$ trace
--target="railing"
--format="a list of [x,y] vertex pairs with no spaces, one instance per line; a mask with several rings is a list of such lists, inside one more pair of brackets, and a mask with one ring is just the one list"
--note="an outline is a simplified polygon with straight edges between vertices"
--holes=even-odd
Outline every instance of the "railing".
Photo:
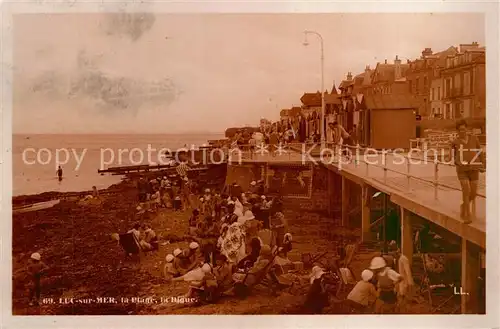
[[[351,165],[353,161],[355,167],[359,167],[362,162],[366,167],[365,176],[370,178],[370,168],[379,168],[383,170],[383,183],[388,185],[387,174],[390,172],[406,177],[408,191],[412,191],[412,181],[416,181],[427,184],[434,187],[434,199],[439,199],[439,190],[443,188],[451,190],[461,191],[461,188],[450,185],[439,180],[440,167],[446,166],[449,167],[455,167],[455,165],[434,159],[431,163],[433,167],[433,179],[429,179],[423,178],[418,175],[412,174],[412,166],[418,166],[419,164],[412,163],[413,160],[425,161],[427,166],[429,160],[398,153],[398,156],[403,157],[406,161],[400,165],[405,165],[406,169],[405,171],[398,170],[387,166],[387,156],[393,154],[386,150],[382,151],[366,148],[360,146],[334,145],[332,152],[328,153],[333,156],[337,155],[339,160],[345,157],[347,161],[342,161],[342,166]],[[320,143],[312,144],[308,144],[293,143],[284,145],[280,150],[285,154],[284,161],[293,160],[293,155],[298,153],[291,149],[300,147],[301,151],[305,144],[306,150],[315,145],[320,147]],[[244,150],[246,148],[250,148],[250,145],[241,145],[243,150],[241,152],[243,160],[255,160],[259,158],[258,151]],[[364,154],[369,151],[372,155],[378,155],[382,157],[382,165],[367,161],[365,156],[359,157],[358,155]],[[472,201],[472,213],[475,217],[476,212],[475,201]],[[354,153],[354,161],[344,155],[349,151],[351,155]],[[477,197],[487,198],[484,193],[477,192]],[[280,159],[283,159],[282,154],[280,154]]]

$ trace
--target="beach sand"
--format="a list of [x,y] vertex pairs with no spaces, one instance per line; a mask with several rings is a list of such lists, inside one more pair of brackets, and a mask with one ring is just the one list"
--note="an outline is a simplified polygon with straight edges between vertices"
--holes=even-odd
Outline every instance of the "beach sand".
[[[28,307],[27,278],[20,274],[13,276],[13,315],[98,315],[113,314],[117,315],[132,314],[275,314],[294,313],[303,301],[308,289],[308,270],[297,273],[298,284],[292,289],[272,297],[266,288],[258,287],[245,301],[234,297],[227,297],[215,304],[196,306],[173,302],[143,303],[61,304],[56,302],[61,298],[85,298],[112,297],[116,299],[138,297],[154,297],[158,300],[181,296],[188,291],[188,283],[167,283],[162,276],[165,256],[177,247],[186,248],[189,242],[186,235],[189,212],[177,212],[161,208],[158,213],[142,220],[150,224],[159,236],[160,248],[158,252],[142,256],[140,261],[126,260],[121,246],[110,237],[112,233],[125,233],[139,220],[136,214],[137,192],[134,182],[127,180],[111,187],[99,202],[83,204],[77,200],[66,200],[51,208],[13,215],[13,273],[23,268],[32,252],[39,252],[50,269],[42,278],[42,298],[53,298],[56,303]],[[333,241],[306,235],[311,233],[299,233],[299,226],[294,234],[294,249],[289,255],[290,260],[299,261],[303,252],[334,251]],[[373,254],[358,254],[351,267],[356,274],[366,267]],[[342,308],[332,306],[327,313],[342,313]],[[40,201],[40,196],[32,196],[36,199]]]

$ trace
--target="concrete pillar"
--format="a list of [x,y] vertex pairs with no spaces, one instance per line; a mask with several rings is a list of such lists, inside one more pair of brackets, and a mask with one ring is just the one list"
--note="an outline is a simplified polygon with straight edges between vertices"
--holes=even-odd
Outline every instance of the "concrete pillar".
[[411,217],[411,212],[401,206],[401,212],[400,216],[401,220],[401,253],[407,257],[411,266],[413,258],[413,239]]
[[343,175],[342,177],[342,203],[341,207],[342,225],[344,227],[348,225],[348,219],[349,221],[348,215],[350,207],[349,206],[349,196],[348,181]]
[[462,249],[461,254],[462,258],[461,267],[462,265],[461,278],[461,289],[455,287],[455,293],[461,294],[461,314],[478,314],[478,278],[480,274],[480,248],[476,246],[472,243],[462,238]]
[[361,208],[361,218],[362,238],[362,242],[370,241],[370,220],[371,216],[370,199],[370,193],[369,186],[366,185],[362,186]]

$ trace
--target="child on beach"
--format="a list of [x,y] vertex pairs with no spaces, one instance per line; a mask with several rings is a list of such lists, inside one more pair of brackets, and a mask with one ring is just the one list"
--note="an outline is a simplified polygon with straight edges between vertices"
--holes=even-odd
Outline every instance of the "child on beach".
[[30,306],[35,305],[39,305],[39,301],[41,292],[41,285],[40,283],[42,274],[47,271],[49,267],[41,261],[41,255],[35,251],[31,256],[28,262],[27,271],[30,277],[29,288],[29,294]]

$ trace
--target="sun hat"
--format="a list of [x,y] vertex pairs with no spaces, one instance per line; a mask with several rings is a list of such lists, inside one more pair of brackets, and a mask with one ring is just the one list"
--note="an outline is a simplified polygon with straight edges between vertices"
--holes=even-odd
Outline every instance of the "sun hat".
[[373,278],[373,272],[369,270],[366,269],[362,271],[361,276],[363,281],[367,282]]
[[167,180],[167,176],[164,176],[163,179],[166,180]]
[[322,275],[326,273],[324,271],[321,267],[317,266],[314,266],[312,269],[312,271],[310,277],[310,282],[311,284],[315,281],[314,280],[321,278]]
[[252,211],[251,210],[247,210],[244,215],[244,216],[246,220],[250,220],[255,219],[255,217]]
[[204,265],[203,263],[202,270],[204,273],[208,273],[211,272],[212,268],[211,268],[210,264],[206,263]]
[[234,214],[238,216],[239,217],[243,217],[243,214],[241,210],[239,209],[235,209]]
[[39,260],[41,259],[41,255],[38,253],[36,252],[32,254],[31,257],[32,259],[40,261]]
[[204,201],[204,198],[202,197],[201,196],[199,200],[202,202]]
[[189,246],[190,249],[195,249],[199,248],[199,244],[198,243],[193,241],[193,242],[190,243]]
[[284,236],[284,241],[290,241],[291,243],[292,239],[292,235],[290,233],[286,233]]
[[382,257],[375,257],[371,260],[369,269],[374,270],[381,269],[385,267],[386,267],[386,262],[384,258]]
[[265,200],[267,198],[265,197],[267,196],[263,195],[262,194],[261,199]]
[[182,250],[178,248],[173,251],[173,255],[176,257],[180,255],[181,253],[182,255]]
[[250,185],[255,186],[257,184],[256,181],[252,181],[250,184]]
[[170,254],[168,254],[165,259],[166,259],[166,262],[172,262],[174,259],[174,255]]
[[210,191],[209,187],[208,189],[207,187],[205,190],[205,193],[209,193]]

